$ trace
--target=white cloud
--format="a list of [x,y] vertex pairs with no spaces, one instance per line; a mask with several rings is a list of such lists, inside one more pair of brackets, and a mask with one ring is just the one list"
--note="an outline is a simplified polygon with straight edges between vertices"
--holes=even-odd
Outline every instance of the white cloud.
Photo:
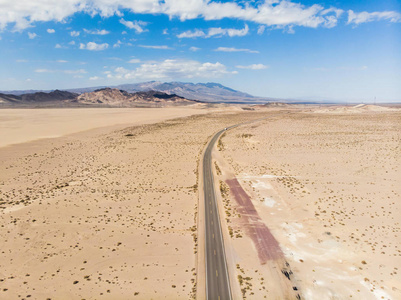
[[98,44],[94,42],[88,42],[86,45],[82,43],[80,43],[79,49],[84,49],[94,51],[99,51],[107,49],[109,46],[110,45],[106,43],[100,44]]
[[167,79],[192,78],[203,78],[220,77],[227,74],[236,74],[236,72],[229,72],[225,66],[219,62],[213,63],[208,62],[204,63],[192,60],[179,60],[169,59],[160,62],[146,63],[141,64],[140,66],[133,70],[129,70],[122,67],[119,67],[115,69],[113,74],[107,74],[107,78],[127,79],[125,80],[138,79],[152,79],[150,80]]
[[337,8],[331,7],[331,8],[323,10],[321,13],[323,15],[324,15],[334,12],[337,18],[338,18],[345,12],[341,9],[339,9]]
[[338,17],[338,12],[334,9],[326,9],[322,6],[317,4],[309,6],[287,0],[277,0],[253,1],[249,4],[238,3],[233,1],[225,2],[214,0],[192,0],[188,1],[182,0],[116,0],[112,1],[108,0],[65,0],[61,1],[53,0],[42,1],[22,0],[2,0],[2,5],[0,11],[0,30],[5,29],[8,24],[14,25],[14,30],[22,30],[31,26],[36,22],[56,21],[60,22],[78,12],[105,17],[109,17],[114,15],[121,16],[120,10],[129,10],[134,13],[141,14],[164,14],[172,18],[176,17],[183,21],[190,19],[202,18],[206,20],[219,20],[225,18],[254,22],[262,25],[273,26],[285,26],[289,25],[311,27],[325,26],[333,24],[333,20],[328,20],[328,16]]
[[236,68],[242,69],[259,70],[265,69],[269,68],[269,66],[262,64],[250,64],[252,65],[247,65],[245,66],[241,65],[237,65]]
[[151,49],[156,49],[167,50],[171,50],[174,48],[171,48],[165,45],[139,45],[139,47]]
[[132,59],[128,61],[128,63],[132,63],[136,64],[141,62],[141,60],[139,59]]
[[37,34],[35,33],[28,32],[28,35],[29,39],[33,39],[37,37]]
[[168,35],[169,33],[168,34],[168,30],[169,29],[165,28],[162,33],[164,35]]
[[91,30],[83,29],[85,33],[89,34],[98,35],[106,35],[110,33],[110,31],[104,30],[105,29],[101,30],[97,29],[98,30]]
[[[127,10],[137,14],[164,14],[171,18],[178,18],[182,21],[192,19],[201,18],[205,20],[220,20],[226,18],[251,22],[276,28],[281,28],[289,26],[300,26],[316,28],[320,26],[329,28],[336,26],[337,22],[343,11],[338,8],[326,8],[318,4],[306,5],[288,0],[232,1],[223,2],[216,0],[98,0],[65,0],[61,1],[53,0],[40,1],[24,0],[2,0],[0,11],[0,30],[4,30],[9,25],[13,26],[12,30],[20,31],[33,26],[34,22],[46,22],[51,21],[62,22],[76,13],[86,13],[92,16],[99,15],[106,18],[115,15],[122,17],[121,10]],[[357,24],[374,21],[385,20],[398,23],[401,19],[400,13],[393,11],[356,13],[348,11],[348,23]],[[122,20],[126,24],[139,32],[144,32],[143,23]]]
[[213,51],[224,52],[242,52],[255,53],[259,53],[259,51],[247,49],[242,49],[231,47],[219,47]]
[[122,43],[119,39],[113,46],[113,48],[119,48]]
[[101,78],[97,76],[92,76],[94,77],[90,77],[89,80],[98,80]]
[[47,29],[47,32],[51,34],[56,32],[55,31],[54,29],[53,29]]
[[201,49],[197,47],[192,46],[194,47],[190,47],[189,50],[193,52],[199,51]]
[[75,45],[75,41],[72,41],[67,44],[71,45]]
[[63,47],[59,44],[56,44],[55,47],[56,49],[60,49]]
[[80,34],[80,32],[78,31],[71,31],[70,34],[72,37],[78,37]]
[[139,34],[144,32],[148,30],[142,28],[147,25],[147,22],[139,21],[127,21],[123,19],[120,19],[120,23],[131,29],[133,29]]
[[206,37],[206,34],[201,30],[197,29],[193,31],[189,30],[177,35],[178,38],[191,38],[202,37]]
[[228,35],[228,36],[232,37],[237,36],[244,36],[248,34],[249,30],[249,28],[247,24],[244,25],[246,26],[242,29],[235,29],[231,28],[227,29],[218,27],[219,28],[209,28],[207,34],[203,31],[199,29],[195,29],[194,31],[189,30],[177,35],[178,38],[195,38],[200,37],[207,38],[219,36],[219,37]]
[[387,20],[394,23],[397,22],[401,22],[401,14],[397,12],[393,11],[376,12],[368,13],[370,12],[365,12],[355,13],[354,11],[350,10],[348,12],[348,20],[347,24],[353,24],[358,25],[362,23],[370,22],[375,21]]
[[69,61],[63,60],[58,60],[55,62],[62,63],[66,63]]
[[258,28],[257,33],[258,35],[262,35],[264,32],[266,28],[266,26],[264,25],[260,25]]
[[246,23],[244,28],[239,30],[237,29],[227,29],[227,33],[229,37],[239,36],[239,37],[247,35],[249,31],[249,28],[247,24]]

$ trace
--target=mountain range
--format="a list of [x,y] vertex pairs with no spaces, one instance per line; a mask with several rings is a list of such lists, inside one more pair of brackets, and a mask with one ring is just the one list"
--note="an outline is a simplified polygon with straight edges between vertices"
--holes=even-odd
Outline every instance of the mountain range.
[[[65,91],[75,94],[80,94],[93,92],[100,89],[109,88],[123,90],[129,93],[155,91],[162,92],[168,94],[174,94],[187,99],[208,102],[244,103],[265,103],[271,101],[278,100],[271,98],[258,98],[246,93],[235,90],[217,83],[199,83],[175,82],[167,82],[152,81],[146,82],[120,85],[107,87],[108,86],[89,87],[85,88],[67,89]],[[23,97],[27,94],[32,95],[45,92],[50,93],[52,97],[56,91],[58,93],[62,91],[24,90],[15,90],[13,91],[5,91],[0,93]]]
[[132,93],[126,91],[113,88],[103,88],[90,92],[86,92],[81,94],[64,91],[56,90],[48,93],[44,92],[37,92],[18,95],[0,93],[0,106],[7,107],[11,106],[46,107],[90,106],[124,107],[147,106],[182,105],[197,103],[193,100],[189,100],[175,94],[168,94],[163,92],[155,91],[136,92]]

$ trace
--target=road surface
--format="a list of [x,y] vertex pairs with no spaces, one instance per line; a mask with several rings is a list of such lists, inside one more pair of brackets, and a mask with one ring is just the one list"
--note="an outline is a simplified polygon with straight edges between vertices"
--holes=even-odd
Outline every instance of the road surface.
[[213,147],[220,136],[226,129],[223,129],[214,135],[206,149],[203,159],[203,183],[205,207],[205,248],[206,270],[206,299],[211,300],[228,300],[232,299],[229,279],[223,241],[219,212],[216,200],[212,169],[212,162],[211,155]]

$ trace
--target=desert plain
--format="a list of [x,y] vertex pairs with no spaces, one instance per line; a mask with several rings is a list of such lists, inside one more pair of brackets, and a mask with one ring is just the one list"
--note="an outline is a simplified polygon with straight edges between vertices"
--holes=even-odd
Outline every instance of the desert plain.
[[[0,240],[1,244],[0,279],[0,299],[192,299],[202,297],[202,229],[199,190],[202,186],[199,175],[199,167],[203,150],[213,134],[227,126],[261,119],[229,130],[221,138],[214,151],[215,183],[217,190],[231,286],[235,299],[278,299],[299,296],[304,299],[401,299],[401,240],[400,233],[401,193],[401,110],[397,108],[370,106],[346,107],[290,106],[256,106],[251,108],[238,106],[197,106],[163,108],[95,109],[0,110]],[[252,219],[241,205],[232,183],[236,181],[260,225],[267,228],[281,249],[278,258],[260,255],[264,251],[252,236]]]

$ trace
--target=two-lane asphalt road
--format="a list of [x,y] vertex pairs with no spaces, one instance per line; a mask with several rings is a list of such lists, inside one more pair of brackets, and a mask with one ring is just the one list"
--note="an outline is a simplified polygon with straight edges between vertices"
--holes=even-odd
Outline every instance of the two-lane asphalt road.
[[227,267],[223,240],[218,208],[216,200],[215,193],[212,169],[212,160],[211,156],[212,150],[216,142],[225,129],[223,129],[214,135],[206,149],[203,159],[203,181],[205,208],[205,242],[206,276],[206,298],[209,300],[222,300],[231,299],[231,292]]
[[249,121],[243,123],[231,126],[221,130],[215,134],[209,143],[204,153],[203,162],[203,185],[205,209],[205,240],[206,296],[207,300],[231,300],[232,298],[226,260],[225,252],[218,207],[216,200],[214,182],[212,168],[212,158],[211,156],[213,148],[216,142],[225,131],[239,126],[256,122],[262,120],[269,118],[267,117]]

